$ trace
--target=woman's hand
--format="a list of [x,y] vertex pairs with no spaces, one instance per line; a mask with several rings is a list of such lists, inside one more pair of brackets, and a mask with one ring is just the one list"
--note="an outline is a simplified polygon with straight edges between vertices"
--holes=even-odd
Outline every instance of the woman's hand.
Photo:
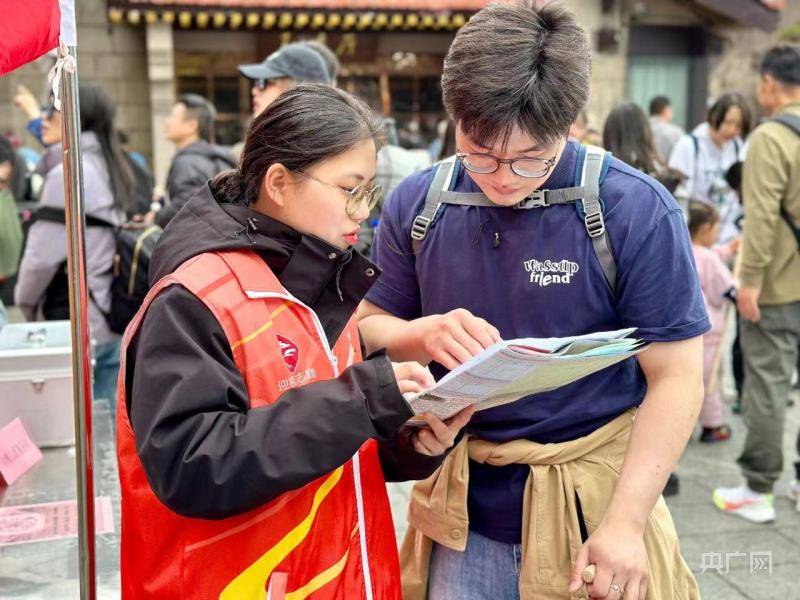
[[413,393],[418,393],[430,388],[435,384],[435,380],[427,367],[425,367],[416,362],[391,363],[399,389],[402,394]]
[[590,598],[603,598],[607,600],[645,600],[648,573],[646,549],[642,529],[621,524],[617,525],[602,523],[590,536],[578,553],[571,577],[569,592],[578,591],[584,583],[582,577],[584,570],[591,564],[595,565],[596,573],[592,583],[587,585]]
[[438,456],[444,453],[453,446],[454,441],[460,431],[467,423],[475,411],[475,405],[470,405],[446,421],[442,421],[432,413],[424,413],[415,417],[425,421],[427,425],[412,434],[411,438],[412,444],[416,452],[430,456]]
[[[415,417],[424,421],[426,425],[414,432],[411,437],[412,446],[416,452],[430,456],[437,456],[445,453],[452,445],[459,432],[468,422],[475,411],[475,406],[469,406],[444,422],[432,413],[424,413]],[[435,381],[428,368],[424,367],[416,362],[407,362],[403,363],[392,363],[397,383],[401,393],[419,393],[433,386]]]

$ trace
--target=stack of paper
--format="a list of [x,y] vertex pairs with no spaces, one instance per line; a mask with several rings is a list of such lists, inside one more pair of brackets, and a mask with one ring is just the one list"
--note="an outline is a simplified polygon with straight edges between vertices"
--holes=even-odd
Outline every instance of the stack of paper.
[[509,403],[529,395],[555,389],[629,358],[645,348],[646,344],[629,336],[636,328],[615,331],[591,333],[586,335],[561,338],[528,338],[498,342],[444,376],[433,388],[407,398],[416,415],[431,411],[443,419],[449,418],[470,404],[476,404],[478,410]]

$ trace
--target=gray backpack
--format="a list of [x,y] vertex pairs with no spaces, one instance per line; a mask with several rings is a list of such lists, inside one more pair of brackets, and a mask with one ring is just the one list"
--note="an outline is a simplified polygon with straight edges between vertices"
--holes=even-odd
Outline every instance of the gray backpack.
[[[599,195],[599,188],[607,172],[611,155],[598,146],[579,146],[578,166],[573,187],[557,189],[538,189],[518,204],[507,208],[511,210],[529,210],[564,204],[575,204],[579,216],[583,221],[606,279],[612,291],[616,293],[617,281],[617,269],[603,215],[603,205]],[[446,205],[472,206],[502,208],[494,204],[482,193],[452,192],[458,161],[454,155],[442,161],[435,170],[422,211],[414,219],[411,231],[411,237],[414,254],[418,255],[422,244],[429,230]]]
[[[769,120],[782,124],[800,136],[800,117],[789,114],[782,114]],[[800,230],[783,206],[781,206],[781,216],[790,228],[798,244],[798,248],[800,248]]]

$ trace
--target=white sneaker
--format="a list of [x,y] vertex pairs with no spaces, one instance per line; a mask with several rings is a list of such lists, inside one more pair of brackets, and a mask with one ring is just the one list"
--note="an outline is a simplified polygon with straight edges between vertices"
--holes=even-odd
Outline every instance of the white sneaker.
[[752,491],[745,485],[731,488],[717,488],[713,494],[714,504],[723,512],[739,516],[749,521],[757,523],[764,523],[775,520],[775,510],[773,504],[774,498],[773,494],[763,494]]
[[787,495],[789,499],[795,503],[795,509],[800,513],[800,480],[795,479],[790,485],[788,489]]

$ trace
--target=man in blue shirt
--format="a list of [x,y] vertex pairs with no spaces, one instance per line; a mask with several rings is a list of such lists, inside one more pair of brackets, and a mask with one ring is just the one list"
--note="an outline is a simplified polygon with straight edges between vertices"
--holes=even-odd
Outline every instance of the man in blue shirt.
[[[617,270],[616,290],[608,282],[583,221],[572,204],[525,210],[511,209],[536,190],[573,187],[579,159],[578,143],[567,138],[570,125],[587,102],[590,56],[588,39],[570,12],[554,3],[534,8],[495,4],[477,13],[457,35],[445,61],[442,84],[446,109],[457,125],[458,161],[453,191],[484,193],[494,206],[450,206],[439,210],[423,242],[415,248],[411,239],[412,222],[423,209],[433,173],[429,170],[408,177],[386,202],[373,253],[383,273],[360,309],[360,328],[369,349],[386,347],[393,359],[426,362],[438,378],[501,338],[568,336],[637,326],[636,336],[652,344],[643,354],[559,389],[475,414],[467,430],[471,436],[498,443],[524,439],[540,443],[567,442],[590,434],[634,407],[639,407],[610,505],[575,558],[570,589],[578,589],[585,566],[596,564],[597,575],[588,592],[594,598],[643,598],[648,578],[648,562],[643,539],[648,518],[693,429],[702,400],[702,335],[709,327],[683,216],[674,199],[658,182],[613,158],[600,186],[605,222]],[[496,467],[469,461],[469,534],[465,553],[433,544],[428,589],[430,600],[453,598],[516,598],[525,483],[531,468],[520,464]],[[499,565],[467,580],[462,591],[456,582],[487,559]],[[437,585],[449,581],[449,590]]]

